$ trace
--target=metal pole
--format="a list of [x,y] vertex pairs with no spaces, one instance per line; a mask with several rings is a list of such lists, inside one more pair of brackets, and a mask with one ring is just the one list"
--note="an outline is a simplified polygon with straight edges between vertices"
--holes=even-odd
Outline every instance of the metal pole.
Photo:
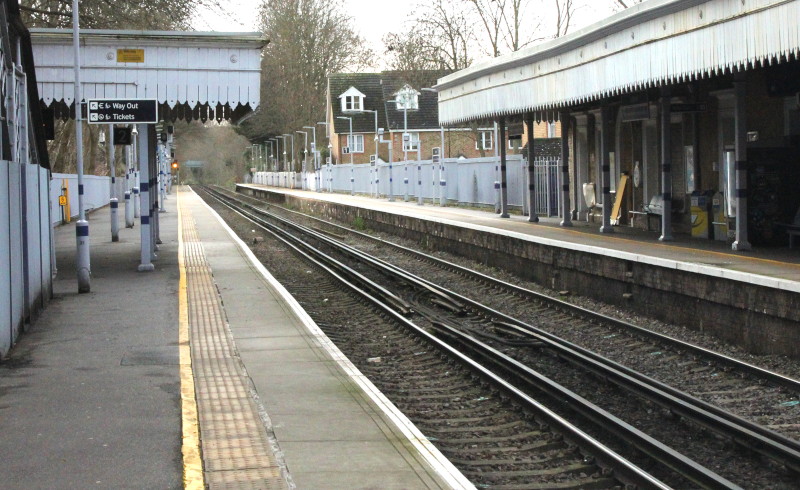
[[[668,87],[662,87],[661,92],[661,123],[662,139],[661,143],[662,169],[662,194],[663,198],[662,229],[662,233],[659,239],[661,241],[673,241],[671,220],[672,208],[671,148],[671,95]],[[617,192],[622,191],[617,188]]]
[[108,151],[108,156],[111,178],[111,188],[110,209],[112,242],[116,242],[119,241],[118,208],[118,200],[116,186],[115,150],[113,138],[113,124],[108,126],[108,135],[107,139]]
[[565,110],[560,112],[559,117],[561,124],[561,173],[562,195],[562,220],[560,225],[564,227],[569,227],[573,226],[571,221],[570,202],[569,167],[569,139],[570,117],[568,111]]
[[498,125],[496,120],[493,124],[493,133],[494,151],[496,160],[495,171],[495,176],[496,180],[494,181],[495,195],[495,213],[501,214],[502,212],[499,167],[499,159],[500,159],[498,151]]
[[506,143],[506,121],[504,117],[499,118],[499,138],[497,142],[500,153],[500,174],[501,182],[500,186],[501,196],[501,218],[509,218],[508,207],[507,182],[507,166]]
[[445,206],[447,201],[446,188],[446,183],[445,164],[444,160],[445,156],[445,143],[444,128],[440,126],[440,179],[439,206]]
[[316,193],[320,191],[318,184],[317,165],[318,156],[316,136],[316,125],[312,126],[303,126],[304,129],[312,129],[312,149],[311,147],[313,169],[314,171],[315,184],[316,188],[315,187]]
[[90,278],[91,273],[90,260],[90,248],[89,225],[85,218],[83,174],[83,141],[81,105],[82,97],[80,77],[79,19],[79,0],[72,0],[74,63],[74,93],[75,115],[75,126],[77,157],[78,191],[79,195],[79,219],[76,225],[76,237],[77,247],[76,256],[78,289],[79,293],[87,293],[91,291]]
[[140,271],[153,271],[155,266],[151,263],[152,257],[152,239],[150,217],[150,198],[149,183],[148,146],[147,129],[145,125],[138,125],[142,127],[143,132],[138,139],[138,149],[139,163],[141,174],[143,181],[141,184],[141,198],[147,208],[142,211],[140,219],[141,229],[141,251],[140,256],[141,262],[137,269]]
[[747,208],[747,126],[746,99],[746,75],[744,71],[739,71],[734,74],[734,82],[735,106],[734,110],[735,122],[735,160],[736,190],[731,189],[736,198],[735,239],[732,245],[732,250],[742,251],[751,250],[752,247],[748,240],[747,219],[748,215]]
[[[408,101],[406,100],[404,94],[404,129],[403,142],[404,162],[408,162],[407,152],[408,146],[410,143],[410,136],[407,130],[407,113]],[[408,138],[408,142],[405,141],[406,138]]]
[[379,183],[378,164],[379,152],[378,129],[378,111],[376,110],[372,112],[374,112],[375,133],[374,135],[375,157],[375,166],[374,170],[375,174],[374,179],[374,197],[377,198],[379,193]]
[[[166,175],[167,173],[165,167],[166,156],[165,152],[166,148],[165,143],[160,143],[157,145],[158,149],[158,160],[157,160],[159,171],[159,177],[160,181],[159,186],[160,195],[159,210],[160,213],[167,212],[163,205],[166,198]],[[160,235],[160,227],[159,229],[159,237]],[[159,143],[160,141],[160,134],[159,136]]]
[[317,144],[316,133],[316,126],[313,126],[313,147],[314,170],[316,185],[316,192],[321,192],[320,186],[319,175],[319,169],[320,165],[319,158],[319,152]]
[[132,180],[131,178],[133,169],[132,162],[132,155],[130,145],[124,146],[126,166],[126,190],[124,198],[125,200],[125,218],[126,228],[133,228],[134,224],[134,207],[131,201],[132,187]]
[[534,127],[534,123],[533,114],[530,114],[525,121],[527,133],[528,145],[528,189],[529,211],[529,217],[528,221],[535,223],[539,221],[539,220],[536,208],[536,198],[535,191],[536,187],[535,164]]
[[[351,185],[351,195],[355,195],[354,171],[353,148],[350,148],[351,179],[350,177]],[[354,144],[353,136],[352,131],[352,117],[348,117],[349,123],[349,142],[348,146]]]
[[132,134],[133,139],[132,150],[133,182],[134,187],[133,188],[134,218],[139,218],[140,216],[141,205],[140,192],[140,168],[138,160],[138,130],[135,124],[133,125]]
[[295,132],[304,134],[304,157],[302,162],[301,177],[301,189],[305,190],[306,188],[305,175],[307,168],[308,144],[308,134],[304,131],[298,130]]
[[613,233],[614,231],[610,223],[610,215],[612,207],[610,188],[610,153],[612,150],[612,143],[611,132],[613,125],[612,118],[612,108],[607,105],[601,106],[601,160],[602,182],[602,193],[603,197],[602,210],[602,224],[600,230],[601,233]]

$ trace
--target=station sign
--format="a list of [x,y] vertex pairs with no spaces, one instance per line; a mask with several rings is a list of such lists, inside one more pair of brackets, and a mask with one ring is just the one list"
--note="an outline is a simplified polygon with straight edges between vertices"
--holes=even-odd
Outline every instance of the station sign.
[[87,122],[90,124],[121,124],[125,123],[146,124],[154,124],[158,122],[158,102],[154,99],[90,99],[87,103]]

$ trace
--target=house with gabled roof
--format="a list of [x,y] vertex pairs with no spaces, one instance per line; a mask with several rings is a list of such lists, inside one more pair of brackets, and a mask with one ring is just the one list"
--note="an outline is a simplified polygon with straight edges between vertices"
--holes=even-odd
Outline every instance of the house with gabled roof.
[[[388,144],[376,144],[378,131],[382,129],[384,141],[391,139],[393,151],[392,161],[430,159],[432,147],[443,147],[443,156],[472,158],[495,155],[494,132],[491,124],[475,124],[441,127],[439,122],[437,93],[423,89],[433,86],[437,80],[450,72],[441,70],[423,70],[419,71],[386,71],[378,73],[339,73],[328,76],[327,105],[331,163],[345,163],[366,164],[375,153],[382,162],[390,161]],[[553,137],[558,128],[545,122],[536,126],[535,135],[540,138]],[[510,153],[519,151],[519,138],[506,143]],[[404,144],[403,138],[404,132],[409,134]]]

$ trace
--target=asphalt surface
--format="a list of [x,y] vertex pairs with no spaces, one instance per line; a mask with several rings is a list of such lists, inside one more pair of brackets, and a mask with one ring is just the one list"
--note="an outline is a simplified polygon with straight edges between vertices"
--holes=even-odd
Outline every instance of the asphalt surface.
[[167,202],[168,213],[161,213],[162,242],[154,273],[138,273],[140,228],[126,229],[121,218],[120,242],[111,243],[108,207],[90,213],[92,292],[78,295],[75,268],[75,223],[55,228],[58,276],[54,281],[54,298],[0,366],[0,487],[6,489],[63,488],[181,488],[181,444],[180,385],[178,367],[178,302],[177,219],[174,197]]

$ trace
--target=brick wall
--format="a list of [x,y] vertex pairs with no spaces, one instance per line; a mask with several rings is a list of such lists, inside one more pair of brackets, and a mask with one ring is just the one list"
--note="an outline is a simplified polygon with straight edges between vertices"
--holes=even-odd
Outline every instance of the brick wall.
[[[445,129],[445,142],[443,154],[445,158],[456,158],[460,156],[467,158],[477,158],[483,156],[494,156],[495,152],[494,147],[483,152],[476,148],[477,132],[469,129],[457,128],[459,129]],[[431,148],[442,146],[440,130],[419,132],[421,145],[421,160],[427,160],[431,159]],[[334,158],[334,163],[350,163],[350,154],[341,154],[341,148],[347,145],[348,133],[334,135],[331,141]],[[370,162],[370,157],[374,152],[374,133],[356,133],[364,136],[364,153],[353,153],[353,163],[358,164],[366,164]],[[403,161],[402,140],[402,131],[391,133],[393,144],[393,161]],[[548,138],[548,128],[546,123],[539,123],[534,126],[534,138]],[[389,160],[388,144],[379,144],[379,157],[385,161]],[[417,160],[417,150],[408,151],[408,160],[413,161]],[[520,149],[510,149],[506,141],[507,155],[520,154]],[[527,135],[523,134],[521,145],[525,145],[527,141]],[[556,123],[556,135],[560,135],[560,123]],[[388,139],[391,135],[385,132],[384,139]],[[480,129],[480,131],[491,131],[491,129]],[[415,132],[409,128],[410,133]]]

